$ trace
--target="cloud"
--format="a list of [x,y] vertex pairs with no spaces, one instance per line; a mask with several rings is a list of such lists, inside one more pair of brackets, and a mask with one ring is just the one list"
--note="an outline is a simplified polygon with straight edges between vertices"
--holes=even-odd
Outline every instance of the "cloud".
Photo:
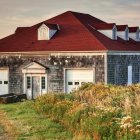
[[85,13],[88,13],[96,17],[106,21],[109,22],[115,22],[119,24],[140,25],[140,17],[138,13],[140,13],[140,5],[139,0],[99,0],[69,0],[71,1],[65,0],[58,0],[60,1],[54,0],[39,0],[41,1],[35,0],[1,0],[0,3],[0,38],[1,38],[11,33],[13,33],[16,28],[16,27],[23,26],[29,26],[45,20],[56,15],[66,11],[69,10],[77,11]]

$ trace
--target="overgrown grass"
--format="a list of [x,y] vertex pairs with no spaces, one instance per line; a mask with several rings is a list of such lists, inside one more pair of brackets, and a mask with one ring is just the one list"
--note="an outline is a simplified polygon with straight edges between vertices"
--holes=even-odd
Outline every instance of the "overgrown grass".
[[9,118],[11,118],[19,131],[19,139],[53,139],[61,139],[68,140],[66,139],[81,140],[140,140],[140,85],[124,86],[126,87],[121,86],[107,85],[99,84],[95,85],[91,84],[84,84],[81,88],[74,92],[70,94],[65,94],[61,93],[57,94],[47,94],[38,98],[34,101],[27,101],[27,102],[10,105],[1,105],[0,109],[5,110],[8,114]]
[[4,133],[4,129],[2,125],[0,125],[0,135],[1,137]]
[[105,85],[99,84],[95,85],[91,84],[84,84],[79,90],[67,95],[63,94],[48,94],[38,98],[35,102],[34,106],[37,111],[45,115],[52,120],[60,123],[68,130],[73,134],[73,139],[80,140],[98,139],[105,140],[115,140],[122,139],[139,140],[140,136],[140,85],[127,86],[125,87],[121,86]]

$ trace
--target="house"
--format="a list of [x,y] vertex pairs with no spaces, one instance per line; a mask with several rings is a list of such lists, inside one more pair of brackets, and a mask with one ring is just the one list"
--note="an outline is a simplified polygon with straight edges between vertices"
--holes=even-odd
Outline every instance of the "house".
[[139,27],[130,27],[127,25],[117,25],[114,23],[107,23],[88,14],[79,13],[77,12],[68,11],[57,16],[30,27],[18,27],[15,32],[15,33],[0,40],[0,94],[15,93],[20,93],[18,94],[26,93],[29,100],[30,99],[35,98],[40,95],[50,92],[62,92],[69,93],[86,82],[101,83],[106,83],[121,85],[125,85],[140,82],[140,32]]

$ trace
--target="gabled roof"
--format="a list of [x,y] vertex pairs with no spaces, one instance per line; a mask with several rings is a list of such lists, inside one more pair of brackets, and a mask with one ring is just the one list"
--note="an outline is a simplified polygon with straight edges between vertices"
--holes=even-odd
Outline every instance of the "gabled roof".
[[49,69],[49,68],[38,62],[34,61],[35,62],[32,62],[29,64],[23,67],[23,69],[38,69],[36,68],[41,69]]
[[37,62],[31,62],[31,63],[27,65],[22,68],[22,73],[26,73],[26,74],[28,73],[39,74],[37,73],[41,74],[45,74],[47,69],[49,69],[49,68]]
[[117,25],[117,31],[125,31],[125,29],[129,26],[127,25]]
[[[44,24],[50,29],[58,30],[58,25],[57,24],[53,24],[43,23]],[[40,26],[41,26],[41,25],[40,24]]]
[[[82,52],[89,51],[106,51],[110,50],[121,51],[140,51],[140,43],[132,40],[127,41],[127,42],[119,38],[116,40],[112,40],[106,36],[96,30],[96,29],[89,26],[94,24],[98,25],[102,25],[102,28],[106,23],[106,27],[110,28],[114,25],[105,22],[88,14],[79,13],[77,12],[68,11],[66,12],[61,14],[48,20],[42,22],[37,24],[30,27],[18,28],[15,33],[7,37],[0,40],[0,52],[45,52],[58,52],[62,51],[65,52],[69,51],[74,52],[84,51]],[[37,39],[37,29],[43,24],[50,26],[48,25],[55,25],[56,28],[57,23],[60,27],[60,30],[49,40],[42,41]]]
[[138,32],[136,31],[140,28],[138,26],[136,27],[127,27],[129,28],[129,32],[132,33]]

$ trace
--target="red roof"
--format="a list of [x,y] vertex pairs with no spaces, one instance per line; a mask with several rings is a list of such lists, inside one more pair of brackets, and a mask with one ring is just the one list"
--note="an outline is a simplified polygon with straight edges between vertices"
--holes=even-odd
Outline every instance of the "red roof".
[[96,23],[98,24],[94,23],[91,25],[91,26],[98,30],[106,30],[111,29],[112,30],[115,24],[116,23]]
[[[75,52],[81,51],[85,52],[86,51],[104,51],[108,50],[123,51],[140,51],[140,43],[134,41],[130,39],[129,41],[125,41],[119,38],[117,39],[119,40],[112,40],[99,32],[95,29],[88,25],[97,24],[106,24],[111,25],[107,23],[88,14],[84,14],[70,11],[64,13],[50,19],[37,24],[30,27],[18,28],[15,33],[7,37],[0,40],[0,52],[25,52],[46,51],[54,51],[52,52],[61,51],[77,51]],[[37,30],[43,23],[47,25],[55,25],[56,27],[57,23],[60,27],[60,29],[50,40],[42,41],[38,40],[37,37]]]
[[137,30],[140,28],[138,27],[129,27],[129,31],[130,33],[134,33],[138,31]]
[[125,31],[125,29],[129,26],[127,25],[117,25],[117,31]]

